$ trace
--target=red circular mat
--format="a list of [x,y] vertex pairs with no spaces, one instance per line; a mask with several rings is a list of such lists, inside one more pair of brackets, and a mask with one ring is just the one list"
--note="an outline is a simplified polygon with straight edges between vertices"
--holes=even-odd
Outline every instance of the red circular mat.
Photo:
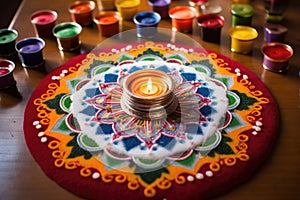
[[[116,46],[94,53],[75,57],[48,74],[35,90],[28,102],[24,117],[24,132],[27,145],[33,157],[48,177],[67,190],[81,197],[88,199],[196,199],[206,199],[214,197],[234,188],[239,184],[249,179],[263,163],[270,153],[278,134],[279,126],[279,111],[275,100],[269,91],[256,75],[240,64],[216,52],[186,46],[169,44],[149,43],[122,45]],[[124,161],[109,157],[102,151],[88,151],[81,147],[85,137],[74,128],[68,110],[61,102],[72,101],[64,96],[71,94],[81,81],[76,79],[82,75],[89,80],[92,67],[102,73],[99,66],[117,65],[125,61],[136,62],[146,55],[167,61],[180,62],[206,73],[224,83],[232,95],[240,100],[233,103],[235,107],[230,110],[231,121],[228,127],[223,130],[220,144],[204,156],[200,156],[201,153],[194,151],[184,159],[177,162],[169,162],[161,169],[140,174],[134,173],[137,166],[129,160],[128,171],[117,169]]]

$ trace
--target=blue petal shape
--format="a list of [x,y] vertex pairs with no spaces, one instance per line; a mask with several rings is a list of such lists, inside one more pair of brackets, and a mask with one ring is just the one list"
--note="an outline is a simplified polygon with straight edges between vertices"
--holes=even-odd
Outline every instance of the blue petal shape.
[[97,109],[92,106],[89,106],[87,107],[83,110],[79,112],[82,113],[88,116],[95,116],[96,112],[97,114],[98,109]]
[[109,135],[113,133],[114,132],[111,124],[100,124],[97,129],[96,134],[98,135],[102,134]]
[[116,82],[117,82],[118,78],[118,75],[114,74],[105,74],[104,78],[105,82],[105,83]]
[[141,141],[135,137],[130,137],[128,138],[123,138],[123,139],[122,141],[124,145],[126,150],[129,151],[133,148],[134,148],[142,143],[141,142]]
[[89,88],[91,89],[86,89],[85,92],[87,97],[91,97],[90,98],[95,96],[101,94],[101,93],[99,89],[100,88]]
[[192,134],[203,135],[203,132],[201,128],[198,124],[187,124],[186,127],[186,133]]
[[196,74],[194,73],[181,73],[182,78],[183,76],[184,81],[195,81],[196,79]]
[[204,97],[209,97],[212,91],[211,89],[205,87],[202,87],[198,88],[196,93],[197,93],[203,96]]
[[202,109],[201,107],[199,111],[205,116],[207,116],[211,115],[211,114],[216,112],[216,110],[211,107],[212,106],[207,105],[205,106],[202,107]]
[[128,72],[128,73],[132,73],[136,71],[141,70],[141,68],[134,66],[132,67],[131,67],[129,71]]
[[169,137],[165,135],[162,135],[159,140],[156,141],[157,144],[169,150],[173,150],[172,149],[175,145],[176,144],[176,140],[173,138]]
[[162,71],[166,73],[167,73],[171,72],[170,71],[168,67],[164,65],[165,66],[161,66],[156,69]]

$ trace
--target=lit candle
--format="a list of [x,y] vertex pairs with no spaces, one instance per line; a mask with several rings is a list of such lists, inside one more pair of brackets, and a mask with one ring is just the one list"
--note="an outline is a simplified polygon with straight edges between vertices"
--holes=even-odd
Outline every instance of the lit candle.
[[220,38],[221,30],[224,24],[224,18],[221,16],[213,14],[203,14],[205,15],[201,15],[197,18],[198,24],[200,28],[200,32],[201,38],[205,41],[218,43],[220,42]]
[[95,5],[94,1],[76,1],[69,6],[69,11],[71,14],[72,19],[73,21],[78,23],[81,25],[86,26],[91,24],[93,20],[93,10],[95,9]]
[[232,26],[242,25],[247,26],[251,26],[251,23],[253,15],[253,8],[251,5],[245,4],[232,4],[231,12],[232,14]]
[[231,41],[231,51],[234,52],[245,54],[247,54],[251,52],[253,48],[253,44],[258,35],[258,32],[254,28],[246,26],[235,26],[230,29]]
[[173,79],[167,74],[158,70],[148,69],[146,70],[140,70],[128,75],[124,81],[123,86],[123,93],[121,103],[122,107],[127,113],[136,117],[141,118],[147,120],[152,119],[158,119],[165,118],[169,114],[174,112],[177,107],[178,102],[173,92],[175,88],[175,84]]
[[281,43],[274,42],[272,43],[266,43],[262,48],[262,52],[264,56],[263,65],[264,68],[275,72],[285,72],[288,68],[289,59],[291,58],[293,54],[293,50],[289,45]]
[[17,31],[10,29],[0,29],[0,56],[8,57],[16,53],[15,48],[15,42],[18,36],[18,35]]
[[45,41],[39,38],[33,38],[35,37],[31,38],[26,38],[18,42],[17,41],[16,48],[23,67],[37,67],[41,66],[44,62],[42,50],[44,49],[45,45]]
[[285,37],[288,31],[289,30],[285,27],[279,24],[266,24],[264,28],[264,40],[266,43],[273,42],[284,42]]
[[140,5],[140,0],[116,0],[115,3],[116,6],[118,11],[120,14],[123,20],[132,20],[136,13],[137,13],[139,5]]
[[54,27],[53,32],[54,35],[57,39],[58,47],[60,50],[69,51],[73,51],[79,48],[80,46],[80,41],[79,36],[82,30],[82,28],[78,23],[74,22],[65,22],[59,24]]
[[168,13],[169,9],[169,6],[171,2],[171,0],[148,0],[148,3],[151,7],[153,12],[159,13],[158,14],[162,17],[160,18],[165,19],[169,17]]
[[33,25],[37,36],[42,37],[53,37],[52,29],[54,28],[57,17],[57,13],[55,11],[49,10],[41,10],[37,11],[31,15],[31,22]]
[[196,15],[196,9],[188,6],[177,6],[169,10],[169,15],[172,20],[172,30],[176,31],[185,32],[191,32],[193,27],[193,21]]
[[152,12],[141,12],[135,15],[133,20],[136,25],[137,29],[137,36],[140,37],[150,37],[154,36],[157,32],[157,26],[161,19],[160,15],[158,13]]
[[99,31],[101,32],[102,36],[109,37],[118,33],[119,31],[119,22],[120,16],[118,12],[110,11],[105,11],[107,12],[102,12],[94,18],[94,21],[97,25]]
[[3,89],[8,87],[14,84],[15,82],[15,80],[13,76],[13,72],[15,68],[15,64],[12,62],[8,60],[4,59],[0,59],[0,89]]

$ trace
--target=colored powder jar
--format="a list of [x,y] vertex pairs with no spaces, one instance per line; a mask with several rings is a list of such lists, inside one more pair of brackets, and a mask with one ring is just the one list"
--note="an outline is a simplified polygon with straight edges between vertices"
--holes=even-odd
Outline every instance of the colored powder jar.
[[0,59],[0,89],[4,89],[9,87],[13,85],[15,82],[15,80],[13,76],[13,72],[15,68],[15,64],[12,61],[4,59]]
[[134,23],[136,24],[137,30],[137,36],[140,37],[153,37],[157,32],[157,26],[161,19],[161,17],[158,13],[154,12],[140,12],[134,16]]
[[271,43],[267,43],[262,46],[262,52],[264,56],[263,63],[263,67],[268,70],[275,72],[279,72],[279,73],[287,71],[289,66],[289,61],[293,54],[293,49],[288,45],[283,43],[273,42]]
[[188,6],[177,6],[169,10],[169,15],[172,20],[172,29],[173,31],[186,32],[192,32],[193,26],[193,21],[196,15],[196,9]]
[[41,10],[34,12],[31,16],[31,23],[33,24],[36,35],[40,37],[53,37],[53,35],[52,31],[55,25],[57,18],[57,14],[55,11],[49,10]]
[[45,46],[45,43],[43,39],[37,38],[31,37],[33,38],[26,38],[16,43],[16,49],[17,51],[23,67],[32,67],[30,68],[38,67],[44,64],[43,54],[42,52]]
[[79,23],[73,22],[66,22],[58,24],[54,27],[53,32],[54,35],[57,39],[58,47],[60,50],[69,51],[73,51],[79,48],[81,44],[79,37],[82,30],[82,28]]
[[117,10],[120,14],[123,20],[132,20],[135,15],[136,13],[137,15],[139,4],[140,6],[140,0],[116,0],[115,3]]
[[92,1],[76,1],[69,6],[69,11],[71,15],[73,21],[76,22],[81,25],[84,26],[90,25],[93,21],[93,11],[95,8],[95,3]]
[[235,26],[230,29],[231,41],[231,51],[233,52],[245,54],[252,52],[254,40],[258,37],[258,32],[254,28],[247,26]]
[[153,12],[154,12],[158,13],[161,17],[161,19],[166,19],[170,16],[168,15],[169,9],[169,5],[171,4],[171,0],[148,0],[148,3],[151,7]]
[[232,14],[232,26],[242,25],[247,26],[251,26],[251,23],[253,15],[253,8],[251,5],[245,4],[232,4],[231,12]]
[[7,57],[14,55],[16,53],[15,46],[15,42],[18,36],[18,32],[16,30],[10,29],[0,29],[0,56]]
[[102,12],[94,18],[94,21],[97,25],[99,32],[101,32],[102,36],[109,37],[118,33],[119,31],[119,22],[120,16],[118,12],[110,11],[104,11],[106,12]]
[[285,37],[288,31],[289,30],[285,27],[279,24],[266,24],[264,27],[264,40],[266,43],[275,42],[284,42]]
[[201,38],[205,41],[217,43],[221,42],[220,41],[220,37],[222,28],[224,24],[224,18],[221,16],[213,14],[203,14],[205,15],[200,15],[197,19],[198,24],[200,28],[200,34]]

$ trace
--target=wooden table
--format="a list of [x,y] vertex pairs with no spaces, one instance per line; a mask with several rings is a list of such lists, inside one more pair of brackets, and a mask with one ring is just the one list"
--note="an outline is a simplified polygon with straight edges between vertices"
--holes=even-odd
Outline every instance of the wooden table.
[[[300,51],[299,20],[299,1],[290,0],[288,8],[284,14],[285,18],[283,23],[289,30],[286,40],[294,49],[295,53],[290,62],[290,68],[286,74],[278,74],[262,69],[262,55],[260,50],[263,40],[262,27],[265,21],[265,14],[263,2],[258,0],[251,1],[255,11],[253,19],[253,25],[259,32],[259,36],[254,45],[253,53],[247,56],[230,52],[230,38],[228,32],[231,25],[231,17],[230,10],[231,0],[210,2],[220,4],[223,9],[221,13],[225,18],[225,25],[222,30],[221,43],[215,44],[203,42],[197,32],[189,35],[205,48],[219,52],[228,57],[239,62],[255,73],[268,87],[278,102],[281,114],[281,133],[271,156],[254,176],[250,180],[217,199],[300,199],[300,193],[300,103],[300,56],[296,54]],[[23,113],[30,95],[47,73],[79,53],[59,51],[55,39],[45,39],[46,43],[44,54],[46,72],[23,68],[18,59],[14,60],[16,67],[14,74],[17,84],[16,90],[8,90],[0,91],[0,199],[77,199],[79,198],[68,192],[46,177],[28,151],[23,134]],[[68,5],[73,1],[69,0],[44,0],[40,1],[32,0],[24,0],[10,26],[19,32],[18,40],[35,36],[34,31],[29,19],[33,12],[40,9],[52,9],[58,12],[58,23],[72,20],[68,11]],[[103,40],[96,27],[97,26],[84,27],[81,35],[82,45],[80,53],[89,52]],[[134,22],[128,21],[121,26],[123,31],[135,28]],[[158,27],[171,28],[170,20],[163,20]],[[174,0],[171,7],[178,4],[187,5],[187,1],[179,0]],[[147,3],[143,0],[144,6],[139,10],[149,10]],[[95,13],[99,12],[100,7],[97,7]]]

